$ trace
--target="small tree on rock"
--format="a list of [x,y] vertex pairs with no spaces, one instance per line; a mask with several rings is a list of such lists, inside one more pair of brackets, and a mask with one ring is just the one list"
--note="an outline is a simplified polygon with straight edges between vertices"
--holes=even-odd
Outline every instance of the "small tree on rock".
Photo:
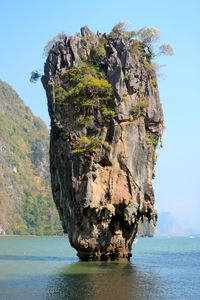
[[160,32],[158,29],[154,28],[148,28],[144,27],[146,28],[141,28],[137,33],[138,38],[139,38],[144,45],[146,49],[149,59],[153,58],[157,56],[164,55],[170,55],[170,56],[174,54],[173,48],[168,44],[164,44],[160,45],[158,53],[155,53],[154,50],[153,44],[160,39]]

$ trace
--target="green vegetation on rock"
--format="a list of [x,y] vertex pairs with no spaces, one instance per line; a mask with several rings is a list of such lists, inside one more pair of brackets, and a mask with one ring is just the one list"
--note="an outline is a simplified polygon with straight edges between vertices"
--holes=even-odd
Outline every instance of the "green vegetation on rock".
[[145,117],[146,113],[146,110],[148,106],[148,99],[144,98],[145,99],[141,99],[132,107],[131,112],[132,115],[134,120],[135,120],[142,116],[143,117]]
[[94,122],[94,117],[93,115],[89,115],[87,116],[81,116],[77,118],[75,123],[76,123],[77,126],[83,126],[87,127],[92,124],[93,120]]
[[146,139],[147,146],[148,145],[154,145],[152,146],[157,147],[159,142],[159,137],[157,136],[154,135],[156,134],[151,134],[147,132]]
[[98,148],[101,147],[101,146],[103,142],[100,138],[94,136],[90,137],[84,136],[83,135],[79,137],[72,145],[73,146],[72,153],[87,153],[91,154],[97,151]]
[[105,59],[106,55],[106,51],[105,47],[107,42],[105,38],[103,36],[99,36],[98,38],[98,42],[96,46],[93,49],[93,56],[94,60],[98,62],[100,60],[101,60]]
[[112,87],[110,83],[106,80],[103,72],[98,70],[96,66],[90,63],[81,62],[78,66],[73,67],[61,73],[58,83],[56,83],[54,91],[55,91],[55,97],[56,101],[60,102],[64,102],[73,101],[74,104],[80,107],[87,106],[101,106],[100,101],[107,101],[111,100],[112,94]]
[[112,30],[109,35],[112,38],[118,38],[122,37],[127,40],[131,42],[132,51],[138,55],[138,56],[143,57],[145,56],[148,60],[149,61],[152,59],[157,56],[164,55],[168,55],[170,56],[174,54],[173,47],[169,44],[161,44],[158,49],[159,50],[155,50],[154,44],[159,40],[160,36],[160,31],[156,28],[150,28],[146,27],[142,28],[137,31],[127,31],[126,27],[127,27],[125,23],[123,22],[118,22],[112,29]]
[[[101,122],[102,123],[109,123],[115,115],[115,111],[112,107],[113,90],[111,85],[106,78],[104,72],[99,70],[99,68],[94,64],[90,62],[80,62],[78,65],[60,73],[58,77],[56,78],[53,91],[55,99],[56,105],[68,105],[71,109],[71,114],[73,117],[71,126],[76,127],[83,127],[88,128],[94,125],[93,128],[96,129],[95,123]],[[81,135],[72,145],[72,153],[79,153],[79,154],[96,152],[96,149],[100,147],[102,143],[99,137],[94,136],[88,137]],[[95,131],[93,135],[97,135]]]
[[0,225],[6,234],[57,234],[62,232],[57,212],[51,195],[49,174],[48,153],[48,145],[49,133],[47,128],[43,121],[32,114],[29,108],[25,106],[23,102],[12,88],[7,84],[0,80],[0,167],[1,171],[0,178]]

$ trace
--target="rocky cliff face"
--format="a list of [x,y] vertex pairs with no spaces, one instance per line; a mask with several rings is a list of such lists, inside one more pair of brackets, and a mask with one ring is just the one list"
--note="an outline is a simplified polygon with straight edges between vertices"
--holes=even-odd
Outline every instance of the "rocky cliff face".
[[51,119],[50,165],[53,196],[62,221],[64,231],[68,233],[71,245],[78,251],[78,255],[81,260],[114,260],[129,259],[131,255],[131,246],[137,232],[138,222],[145,219],[155,224],[157,216],[154,207],[154,196],[152,184],[156,159],[155,149],[161,136],[163,128],[163,115],[156,80],[156,76],[150,61],[141,42],[132,39],[123,34],[97,35],[92,33],[87,27],[83,27],[80,34],[70,37],[62,35],[50,50],[45,66],[45,71],[42,81],[47,94],[49,112]]

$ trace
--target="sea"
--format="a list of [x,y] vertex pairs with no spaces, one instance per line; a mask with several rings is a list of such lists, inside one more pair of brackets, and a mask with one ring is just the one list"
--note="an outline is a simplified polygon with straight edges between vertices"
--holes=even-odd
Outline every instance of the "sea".
[[80,262],[77,257],[75,251],[69,244],[67,237],[16,237],[2,236],[0,239],[0,300],[113,300],[130,300],[134,299],[141,300],[173,299],[182,300],[200,300],[200,237],[195,236],[185,237],[168,237],[138,238],[136,244],[133,244],[133,255],[131,261],[123,263],[111,262]]

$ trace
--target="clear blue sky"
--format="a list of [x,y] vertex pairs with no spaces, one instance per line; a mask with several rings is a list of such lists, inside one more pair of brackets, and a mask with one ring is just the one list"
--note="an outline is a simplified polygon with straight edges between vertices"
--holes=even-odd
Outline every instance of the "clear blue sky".
[[160,43],[170,43],[175,48],[175,57],[164,57],[159,59],[158,63],[167,65],[162,71],[164,78],[160,77],[159,81],[160,93],[165,115],[166,129],[164,136],[164,148],[158,151],[159,157],[156,170],[157,176],[154,183],[156,196],[156,206],[159,212],[170,211],[176,217],[179,222],[185,223],[185,227],[194,227],[200,232],[200,219],[199,215],[200,207],[199,177],[200,167],[200,101],[199,97],[200,73],[200,0],[145,0],[141,1],[129,0],[103,0],[99,1],[89,0],[77,0],[73,1],[59,0],[0,0],[0,7],[1,14],[0,23],[0,35],[1,39],[0,54],[0,78],[13,86],[21,97],[37,116],[49,123],[45,95],[41,83],[33,84],[29,83],[30,72],[35,69],[43,69],[44,59],[42,55],[44,44],[62,30],[70,35],[79,31],[80,27],[87,24],[92,31],[109,32],[118,21],[126,21],[131,29],[138,29],[142,27],[155,27],[160,29],[161,33]]

